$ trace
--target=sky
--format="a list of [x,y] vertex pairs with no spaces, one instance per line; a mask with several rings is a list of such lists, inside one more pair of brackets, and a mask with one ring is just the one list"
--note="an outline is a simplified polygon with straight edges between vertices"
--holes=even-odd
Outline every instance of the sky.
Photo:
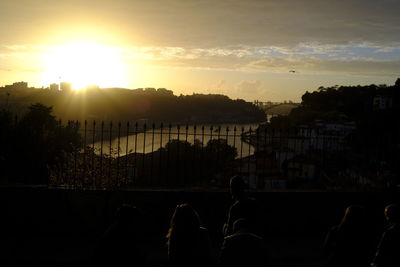
[[18,81],[26,81],[32,86],[40,87],[70,79],[72,83],[77,82],[129,88],[150,87],[171,89],[177,94],[208,93],[224,94],[234,98],[242,98],[246,100],[275,101],[291,100],[299,101],[306,90],[312,91],[321,86],[371,84],[393,84],[400,75],[400,0],[345,0],[328,1],[300,0],[296,1],[282,0],[247,1],[239,0],[216,1],[212,0],[149,0],[145,1],[125,0],[71,0],[65,1],[43,0],[0,0],[0,86]]

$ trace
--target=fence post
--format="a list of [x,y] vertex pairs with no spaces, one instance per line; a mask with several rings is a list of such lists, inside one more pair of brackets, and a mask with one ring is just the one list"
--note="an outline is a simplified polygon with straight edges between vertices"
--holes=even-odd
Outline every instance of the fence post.
[[102,121],[101,124],[101,135],[100,152],[100,173],[99,171],[100,185],[101,185],[103,181],[102,182],[103,178],[102,176],[103,172],[103,146],[104,130],[104,121]]
[[161,183],[161,178],[162,162],[163,146],[163,123],[161,123],[160,126],[160,138],[159,155],[159,160],[158,177],[159,183]]
[[108,183],[109,187],[111,182],[111,186],[112,184],[111,176],[112,158],[113,158],[112,153],[112,131],[113,125],[112,121],[110,121],[109,130],[109,162],[108,179]]
[[152,186],[153,180],[153,170],[154,154],[154,141],[155,129],[155,125],[156,124],[152,123],[152,138],[151,149],[151,153],[150,158],[151,156],[150,169],[150,176],[149,181]]
[[94,119],[93,123],[92,132],[92,145],[91,160],[92,164],[91,165],[91,173],[93,186],[96,187],[96,182],[95,167],[94,163],[95,159],[95,136],[96,122]]

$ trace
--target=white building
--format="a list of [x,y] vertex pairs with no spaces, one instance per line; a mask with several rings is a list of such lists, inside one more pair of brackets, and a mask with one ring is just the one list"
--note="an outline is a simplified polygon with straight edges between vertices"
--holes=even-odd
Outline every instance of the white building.
[[380,110],[391,109],[393,106],[393,100],[392,98],[387,96],[378,95],[374,97],[373,102],[373,106],[375,110]]

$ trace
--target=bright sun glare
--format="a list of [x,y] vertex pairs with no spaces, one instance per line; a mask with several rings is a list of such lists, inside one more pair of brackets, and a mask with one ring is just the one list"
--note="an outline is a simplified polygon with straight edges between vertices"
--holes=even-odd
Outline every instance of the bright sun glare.
[[87,42],[74,42],[66,44],[52,47],[46,55],[44,61],[45,65],[44,80],[43,82],[48,84],[53,83],[58,83],[62,81],[70,82],[76,91],[89,85],[97,85],[101,87],[125,87],[127,81],[126,68],[121,57],[115,49],[97,43]]

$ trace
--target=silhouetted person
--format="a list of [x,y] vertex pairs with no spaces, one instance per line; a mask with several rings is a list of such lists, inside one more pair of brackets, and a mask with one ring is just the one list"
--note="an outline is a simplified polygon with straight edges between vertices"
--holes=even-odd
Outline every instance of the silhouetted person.
[[220,262],[220,266],[244,266],[248,267],[259,266],[266,266],[268,262],[267,252],[262,238],[249,231],[249,227],[245,219],[239,219],[234,222],[233,228],[233,234],[225,237],[223,245],[221,251]]
[[392,204],[385,207],[385,217],[389,224],[386,229],[382,236],[379,244],[377,250],[375,257],[371,266],[382,267],[389,267],[400,266],[400,231],[399,227],[400,219],[400,208],[397,204]]
[[115,222],[107,229],[96,248],[94,255],[94,266],[146,266],[146,254],[144,249],[142,231],[143,233],[142,217],[140,211],[135,207],[125,204],[117,209]]
[[182,204],[177,206],[170,222],[170,227],[167,236],[168,254],[169,266],[209,266],[210,262],[210,243],[207,229],[201,226],[200,218],[196,211],[188,204]]
[[230,181],[230,190],[233,202],[234,202],[230,207],[227,222],[225,223],[223,231],[225,236],[231,235],[233,232],[233,223],[238,219],[242,218],[247,220],[248,226],[253,232],[257,232],[256,226],[257,216],[257,204],[254,198],[248,198],[245,194],[245,183],[240,176],[233,176]]
[[340,223],[340,224],[331,228],[326,237],[324,245],[324,251],[328,258],[327,266],[333,267],[336,266],[350,266],[355,267],[360,266],[368,266],[370,261],[372,252],[371,235],[367,226],[367,222],[365,208],[361,206],[350,206],[345,209],[345,214]]

